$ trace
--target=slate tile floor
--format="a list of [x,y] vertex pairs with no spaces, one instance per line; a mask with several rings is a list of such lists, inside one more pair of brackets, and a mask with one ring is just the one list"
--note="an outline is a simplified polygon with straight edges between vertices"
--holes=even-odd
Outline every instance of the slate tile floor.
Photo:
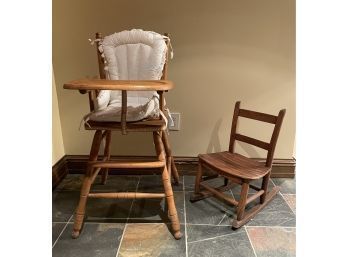
[[[296,196],[295,179],[273,179],[270,188],[277,185],[281,186],[281,191],[270,204],[263,209],[256,217],[245,226],[235,231],[230,228],[231,219],[235,217],[235,208],[228,206],[213,198],[205,199],[192,204],[189,199],[194,187],[194,176],[188,176],[180,177],[181,184],[173,187],[176,204],[181,224],[181,230],[184,235],[181,240],[174,240],[168,229],[169,221],[164,212],[164,201],[157,199],[88,199],[85,223],[83,230],[79,238],[74,240],[70,237],[73,225],[73,214],[78,201],[82,175],[68,175],[53,192],[52,207],[52,248],[53,257],[93,256],[112,257],[137,257],[144,256],[155,257],[159,256],[168,257],[172,256],[179,257],[206,257],[228,257],[286,257],[295,256],[296,218]],[[98,177],[91,190],[96,192],[109,191],[129,191],[158,192],[162,189],[160,175],[148,175],[146,176],[109,176],[107,185],[101,185]],[[226,193],[238,200],[240,188],[236,186]],[[221,178],[217,178],[212,184],[221,183]]]

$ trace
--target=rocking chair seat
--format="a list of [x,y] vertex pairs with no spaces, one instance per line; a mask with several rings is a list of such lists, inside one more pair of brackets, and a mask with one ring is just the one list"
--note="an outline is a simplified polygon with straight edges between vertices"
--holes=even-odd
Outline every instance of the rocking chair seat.
[[270,173],[271,168],[267,167],[263,164],[259,162],[248,158],[236,153],[232,153],[227,151],[223,152],[214,153],[206,154],[201,154],[198,156],[200,161],[203,161],[207,166],[214,167],[215,171],[217,169],[221,172],[229,176],[233,176],[238,177],[244,179],[251,179],[249,180],[259,179],[265,176],[269,171]]

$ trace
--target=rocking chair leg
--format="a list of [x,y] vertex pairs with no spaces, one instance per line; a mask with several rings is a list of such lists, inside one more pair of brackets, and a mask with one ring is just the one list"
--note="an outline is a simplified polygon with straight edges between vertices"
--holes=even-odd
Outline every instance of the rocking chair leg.
[[[165,192],[169,215],[170,221],[171,219],[172,228],[175,239],[179,239],[182,237],[182,233],[180,231],[180,224],[174,200],[174,197],[171,184],[170,179],[166,166],[165,166],[162,173],[162,180]],[[153,132],[154,141],[156,149],[156,152],[159,160],[165,160],[165,151],[164,149],[162,140],[159,132]]]
[[228,182],[228,179],[226,178],[224,178],[224,186],[227,186]]
[[279,187],[274,187],[267,195],[264,202],[262,204],[260,203],[254,206],[254,207],[244,214],[242,219],[241,220],[235,219],[232,223],[232,229],[236,229],[239,228],[245,224],[253,218],[276,196],[280,189]]
[[249,189],[249,182],[243,182],[242,187],[240,199],[237,208],[237,219],[238,221],[242,219],[243,219],[244,215],[245,208],[246,204],[247,197]]
[[268,185],[270,177],[270,173],[269,173],[263,178],[262,182],[262,186],[261,189],[265,191],[264,192],[261,196],[260,198],[260,202],[262,205],[265,201],[267,194]]
[[202,164],[200,160],[198,162],[198,168],[195,179],[195,188],[194,192],[190,197],[190,202],[192,202],[192,203],[203,199],[208,197],[210,196],[204,195],[201,192],[201,188],[200,184],[202,180]]
[[[85,176],[81,190],[79,203],[75,213],[74,225],[72,235],[73,238],[77,238],[80,234],[81,227],[82,227],[87,199],[87,197],[89,193],[92,182],[92,173],[94,169],[89,167],[88,166],[86,172]],[[89,161],[96,161],[98,157],[98,154],[101,141],[102,137],[102,131],[98,129],[95,133],[91,149]]]
[[172,156],[171,148],[170,148],[167,131],[162,131],[162,139],[165,149],[166,155],[169,160],[170,165],[168,165],[168,170],[169,174],[172,174],[174,179],[175,184],[179,185],[179,177],[178,172],[176,166],[174,162],[174,158]]
[[[105,140],[104,157],[108,157],[107,158],[108,161],[110,158],[110,150],[111,134],[111,130],[108,130],[106,136]],[[107,176],[108,178],[108,173],[109,169],[107,168],[105,168],[102,174],[102,184],[106,185]]]

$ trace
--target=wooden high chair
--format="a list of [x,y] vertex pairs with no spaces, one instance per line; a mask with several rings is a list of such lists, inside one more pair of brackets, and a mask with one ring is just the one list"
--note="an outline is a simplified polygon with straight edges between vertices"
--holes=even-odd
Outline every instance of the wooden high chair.
[[[156,91],[159,95],[159,102],[160,110],[164,112],[165,99],[163,94],[174,87],[173,83],[167,80],[168,58],[168,49],[165,58],[165,62],[163,67],[161,80],[108,80],[106,74],[104,67],[104,57],[98,48],[101,40],[103,39],[100,33],[96,33],[97,51],[100,79],[84,79],[72,81],[64,84],[64,89],[73,89],[78,90],[83,94],[88,93],[89,97],[90,110],[93,111],[95,108],[94,104],[100,90],[120,90],[122,94],[121,122],[88,121],[85,125],[85,129],[95,131],[86,172],[81,190],[80,200],[75,213],[72,237],[76,238],[79,236],[83,222],[87,200],[89,198],[165,198],[168,206],[168,214],[171,221],[172,231],[176,239],[180,239],[183,235],[180,231],[180,224],[175,205],[171,182],[171,175],[173,176],[175,183],[179,183],[179,176],[171,152],[166,127],[166,122],[163,117],[149,119],[131,122],[126,121],[127,109],[127,92],[142,91]],[[109,168],[134,169],[151,169],[156,168],[161,169],[164,189],[164,193],[119,192],[115,193],[111,192],[105,193],[90,193],[90,189],[97,175],[101,172],[102,176],[102,183],[106,183]],[[118,131],[126,135],[130,132],[152,132],[157,157],[157,161],[143,162],[141,161],[123,162],[110,161],[111,131]],[[104,157],[98,160],[98,154],[102,140],[105,140]],[[166,45],[170,44],[168,35],[166,33],[164,38]]]
[[[285,109],[281,110],[277,116],[267,114],[244,109],[240,109],[240,101],[235,104],[234,114],[232,124],[230,139],[229,151],[199,155],[198,171],[196,176],[195,187],[195,192],[191,196],[190,201],[193,202],[212,196],[216,197],[233,206],[237,206],[237,218],[231,223],[234,229],[239,228],[250,220],[268,204],[279,191],[280,187],[274,187],[271,192],[268,192],[268,185],[271,173],[274,153],[281,126],[285,113]],[[237,125],[238,117],[243,117],[268,123],[275,124],[270,142],[265,142],[237,133]],[[267,158],[265,165],[252,159],[241,155],[235,152],[235,140],[250,144],[268,151]],[[237,200],[222,193],[233,187],[234,183],[242,185],[240,198],[238,202]],[[214,188],[208,185],[206,181],[220,176],[224,177],[224,185]],[[202,179],[202,165],[218,173],[212,176],[206,177]],[[245,209],[246,205],[260,197],[260,203],[255,206],[245,214]],[[261,188],[255,186],[249,183],[255,180],[262,179],[262,184]],[[259,192],[248,197],[249,187]]]

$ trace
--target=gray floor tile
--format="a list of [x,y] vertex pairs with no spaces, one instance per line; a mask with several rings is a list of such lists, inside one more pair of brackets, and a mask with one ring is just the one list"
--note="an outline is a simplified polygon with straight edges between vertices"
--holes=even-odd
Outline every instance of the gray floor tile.
[[[173,236],[168,228],[165,224],[127,224],[125,230],[122,242],[119,250],[118,257],[136,257],[140,256],[159,257],[184,257],[186,252],[185,243],[185,239],[184,235],[180,240],[175,240]],[[181,226],[181,231],[185,236],[184,226]]]
[[195,178],[197,177],[193,176],[184,176],[184,183],[185,191],[194,191],[195,182]]
[[78,204],[79,198],[80,195],[78,191],[54,191],[52,195],[52,221],[55,222],[67,222],[73,213]]
[[[195,176],[184,176],[185,191],[194,191],[195,183]],[[206,181],[207,184],[213,186],[213,187],[217,187],[222,186],[224,182],[224,178],[223,177],[220,177]]]
[[132,206],[133,199],[116,199],[90,198],[87,202],[85,217],[85,222],[107,222],[122,223],[126,222],[130,212],[131,204]]
[[187,242],[189,243],[191,242],[205,240],[211,238],[227,235],[232,234],[236,234],[239,230],[233,231],[235,230],[232,230],[231,226],[224,226],[204,225],[196,225],[188,224],[187,227]]
[[[186,218],[186,222],[190,224],[200,224],[223,225],[228,225],[231,223],[227,216],[231,216],[235,211],[235,207],[231,206],[225,204],[219,200],[212,197],[208,198],[192,203],[189,200],[192,192],[185,192]],[[230,194],[229,192],[225,192],[226,194]]]
[[[273,179],[274,183],[282,187],[283,192],[291,192],[282,196],[278,195],[252,220],[245,226],[235,231],[231,230],[231,223],[236,214],[236,208],[228,205],[212,197],[193,203],[189,201],[191,193],[194,189],[195,176],[180,177],[182,184],[178,187],[173,186],[175,200],[183,234],[185,235],[184,214],[186,210],[188,256],[198,257],[211,256],[255,256],[246,232],[246,228],[258,257],[268,256],[273,257],[294,256],[295,248],[295,229],[296,221],[295,216],[290,207],[295,208],[295,179]],[[72,223],[69,223],[53,248],[53,256],[115,256],[121,239],[123,230],[128,217],[128,222],[120,248],[118,256],[186,256],[185,239],[175,240],[170,232],[170,224],[164,208],[164,199],[96,199],[90,198],[87,202],[85,223],[81,236],[75,240],[71,239]],[[82,175],[69,175],[65,180],[53,193],[52,203],[53,207],[53,221],[67,221],[74,212],[78,202]],[[138,183],[138,192],[164,192],[160,175],[147,175],[140,178],[136,176],[110,176],[106,185],[97,184],[100,178],[96,181],[93,191],[134,191]],[[52,223],[52,239],[54,243],[63,229],[66,223]],[[240,194],[240,186],[236,186],[230,191],[224,192],[238,199]],[[223,184],[223,177],[209,181],[212,186],[219,186]],[[248,206],[247,210],[251,209],[257,201]],[[255,185],[260,186],[261,182],[256,180]],[[271,182],[269,190],[274,186]],[[183,190],[183,183],[185,187],[185,194]]]
[[285,200],[289,206],[293,211],[296,215],[296,195],[290,194],[284,194],[282,195]]
[[[101,184],[101,177],[102,176],[98,175],[93,184],[90,191],[108,191],[110,192],[135,191],[139,180],[139,176],[109,175],[107,181],[105,185]],[[81,189],[82,183],[84,176],[83,174],[68,174],[55,190],[58,191],[80,191]]]
[[[138,188],[138,192],[164,192],[164,189],[161,175],[145,175],[140,177],[139,185]],[[174,185],[172,182],[172,187],[173,191],[183,191],[183,178],[181,175],[179,178],[179,185]]]
[[137,185],[139,181],[140,176],[131,176],[113,175],[109,175],[107,179],[107,181],[105,185],[101,184],[101,176],[98,176],[92,186],[92,191],[99,191],[118,192],[135,192],[136,190]]
[[55,190],[57,191],[62,190],[76,191],[80,191],[82,184],[83,176],[85,175],[79,174],[68,174],[61,182],[57,187]]
[[[236,218],[236,207],[226,205],[213,198],[212,198],[202,200],[191,205],[186,204],[187,223],[196,224],[231,225],[232,221]],[[251,220],[246,224],[250,226],[272,226],[295,227],[296,223],[296,216],[285,201],[280,195],[276,195],[274,199],[260,212]],[[246,211],[250,210],[254,206],[260,202],[256,201],[247,205]],[[234,195],[237,201],[241,195]]]
[[[164,210],[165,206],[165,199],[136,199],[133,204],[130,216],[128,217],[130,218],[129,223],[138,222],[171,222],[168,218],[167,211]],[[177,211],[180,223],[184,223],[184,192],[174,192],[174,198]]]
[[[240,229],[236,231],[229,230],[226,234],[222,234],[225,227],[217,227],[213,228],[210,226],[191,226],[188,229],[188,233],[192,235],[196,234],[197,240],[195,241],[188,241],[188,256],[193,257],[206,257],[210,256],[229,257],[254,257],[254,253],[246,232],[244,228]],[[215,237],[210,237],[215,235]],[[188,238],[190,237],[188,234]]]
[[117,252],[118,247],[121,239],[124,227],[124,224],[85,224],[82,231],[80,236],[76,239],[71,239],[71,233],[73,226],[72,224],[69,224],[53,248],[52,253],[52,257],[81,257],[79,256],[88,257],[115,257]]
[[[275,226],[292,227],[296,227],[296,217],[288,205],[282,197],[279,194],[274,197],[274,199],[265,206],[263,210],[256,215],[247,225],[250,226]],[[249,204],[251,205],[246,210],[252,208],[253,204]]]
[[295,228],[256,227],[247,227],[248,234],[253,246],[256,253],[258,257],[296,257],[296,241]]
[[280,192],[284,194],[296,194],[296,179],[294,178],[272,178],[274,184],[281,187]]
[[52,223],[52,245],[54,244],[60,234],[64,228],[66,224],[67,223]]

